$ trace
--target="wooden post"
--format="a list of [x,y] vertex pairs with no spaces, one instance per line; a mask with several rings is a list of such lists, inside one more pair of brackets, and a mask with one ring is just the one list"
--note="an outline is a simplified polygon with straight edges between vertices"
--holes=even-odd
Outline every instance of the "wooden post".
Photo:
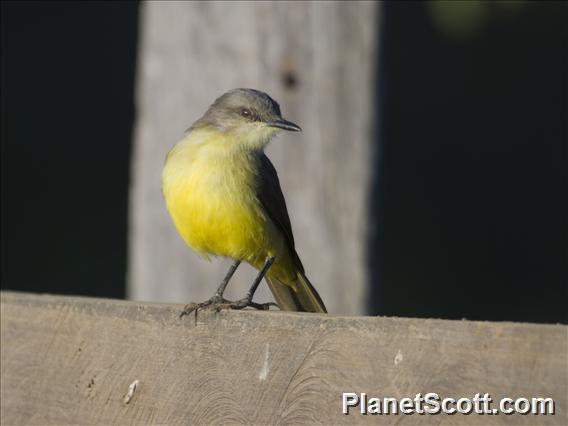
[[[368,317],[339,317],[331,315],[246,311],[204,312],[180,320],[181,305],[142,304],[112,300],[1,293],[1,425],[66,425],[89,424],[109,425],[266,424],[384,424],[425,425],[454,424],[465,425],[567,425],[567,374],[568,328],[563,325],[549,325]],[[435,392],[442,398],[473,398],[476,393],[489,393],[497,408],[497,400],[505,397],[516,398],[549,397],[555,400],[555,415],[460,415],[361,415],[358,408],[342,415],[342,392],[365,393],[370,397],[414,398],[417,393]]]
[[[302,126],[302,134],[284,134],[272,143],[267,152],[277,168],[290,213],[298,250],[309,276],[321,294],[331,312],[357,314],[364,313],[368,272],[365,267],[370,160],[372,132],[374,69],[378,39],[377,16],[378,2],[146,2],[141,4],[141,33],[137,85],[137,108],[130,210],[128,293],[132,299],[177,302],[197,301],[210,298],[229,263],[218,260],[208,264],[189,251],[176,233],[166,212],[160,189],[160,175],[165,155],[190,124],[200,116],[217,96],[234,87],[251,87],[266,91],[280,102],[284,115]],[[254,270],[238,272],[229,289],[228,297],[242,297],[253,278]],[[269,298],[265,289],[258,300]]]

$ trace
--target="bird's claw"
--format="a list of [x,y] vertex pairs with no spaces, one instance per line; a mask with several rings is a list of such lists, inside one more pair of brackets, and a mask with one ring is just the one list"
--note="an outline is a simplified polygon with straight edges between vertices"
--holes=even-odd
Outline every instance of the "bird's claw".
[[221,297],[221,296],[216,295],[208,300],[200,303],[191,303],[186,305],[180,314],[180,318],[193,312],[197,313],[197,311],[207,309],[211,309],[214,307],[230,303],[232,302]]
[[274,306],[279,307],[276,303],[271,302],[263,303],[257,303],[253,302],[247,298],[245,298],[240,300],[230,303],[227,309],[243,309],[247,307],[251,307],[258,310],[269,310],[270,306]]
[[279,306],[275,303],[271,302],[265,303],[256,303],[246,298],[235,301],[228,300],[216,295],[204,302],[198,303],[191,303],[186,305],[180,314],[180,318],[181,318],[195,311],[196,315],[199,310],[212,310],[216,312],[227,309],[239,310],[250,307],[260,310],[269,310],[270,306]]

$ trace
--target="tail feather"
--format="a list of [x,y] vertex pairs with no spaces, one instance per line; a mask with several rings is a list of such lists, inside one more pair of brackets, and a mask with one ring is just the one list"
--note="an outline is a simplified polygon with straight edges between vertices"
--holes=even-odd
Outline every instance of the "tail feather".
[[304,273],[298,271],[295,283],[296,290],[291,286],[283,283],[275,278],[269,277],[266,278],[270,289],[274,296],[277,304],[281,310],[288,311],[327,313],[326,308],[321,298],[313,286],[307,278]]

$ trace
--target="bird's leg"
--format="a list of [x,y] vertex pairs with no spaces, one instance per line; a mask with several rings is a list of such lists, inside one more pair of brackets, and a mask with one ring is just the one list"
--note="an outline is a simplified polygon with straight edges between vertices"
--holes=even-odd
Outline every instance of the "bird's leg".
[[187,315],[195,310],[201,309],[207,307],[211,305],[217,305],[231,303],[231,302],[224,299],[223,295],[228,283],[237,269],[241,262],[241,260],[235,260],[227,272],[224,278],[220,284],[214,296],[208,300],[204,302],[200,303],[191,303],[185,306],[183,310],[180,315],[180,317]]
[[278,306],[273,302],[260,304],[252,302],[252,299],[260,283],[269,269],[272,265],[274,263],[275,257],[270,257],[266,259],[266,260],[262,268],[259,272],[249,290],[245,298],[235,302],[229,307],[232,309],[242,309],[246,307],[253,307],[260,310],[268,310],[270,306]]
[[235,260],[233,264],[230,267],[221,283],[218,288],[216,292],[214,297],[221,298],[222,298],[227,285],[236,270],[240,264],[242,260]]
[[224,309],[243,309],[247,307],[252,307],[261,310],[268,310],[270,306],[277,306],[277,304],[272,302],[259,304],[251,301],[260,283],[271,266],[276,261],[274,257],[267,258],[262,268],[259,272],[249,290],[246,297],[235,302],[229,301],[222,297],[228,282],[241,262],[237,260],[231,267],[212,298],[204,302],[196,304],[194,303],[186,305],[180,316],[181,317],[195,311],[197,315],[198,309],[213,309],[217,311]]

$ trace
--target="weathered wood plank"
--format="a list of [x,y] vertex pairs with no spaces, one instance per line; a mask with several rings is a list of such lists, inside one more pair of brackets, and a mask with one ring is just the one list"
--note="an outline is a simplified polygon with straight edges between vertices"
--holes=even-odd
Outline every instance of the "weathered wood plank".
[[[309,277],[320,293],[330,312],[356,314],[365,313],[365,296],[369,279],[365,258],[368,233],[368,200],[371,165],[372,125],[374,116],[373,89],[378,38],[378,2],[159,2],[141,3],[141,31],[137,83],[137,121],[135,130],[130,207],[128,294],[134,300],[169,302],[209,299],[229,264],[218,259],[209,264],[190,252],[176,233],[166,211],[160,188],[160,176],[164,157],[190,124],[201,116],[216,97],[235,87],[251,87],[266,91],[281,104],[284,115],[303,126],[303,133],[283,134],[268,147],[267,152],[277,168],[291,218],[297,247]],[[242,297],[254,277],[254,270],[240,267],[229,288],[229,297]],[[263,283],[260,295],[261,300],[270,297]]]
[[[1,421],[2,425],[95,424],[216,424],[237,423],[270,424],[364,424],[567,424],[567,326],[393,318],[347,317],[275,312],[207,312],[180,321],[178,305],[141,304],[111,300],[1,293]],[[341,392],[362,392],[381,397],[412,397],[417,393],[435,392],[444,397],[472,397],[477,393],[489,393],[494,399],[504,397],[553,397],[556,401],[556,415],[535,417],[531,415],[493,416],[459,415],[363,416],[353,411],[348,417],[341,414]],[[123,403],[129,387],[137,379],[138,385],[129,403]]]

